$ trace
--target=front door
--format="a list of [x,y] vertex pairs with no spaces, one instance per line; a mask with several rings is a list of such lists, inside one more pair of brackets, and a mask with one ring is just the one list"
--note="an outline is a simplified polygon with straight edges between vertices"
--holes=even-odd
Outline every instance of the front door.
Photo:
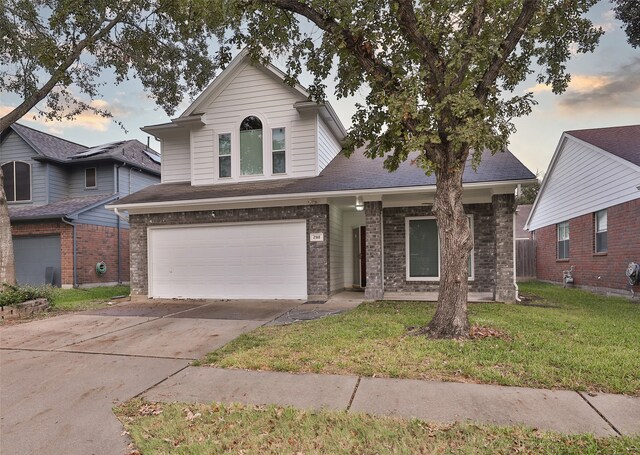
[[352,233],[353,245],[353,286],[364,288],[366,285],[366,226],[359,226],[361,227],[354,228]]

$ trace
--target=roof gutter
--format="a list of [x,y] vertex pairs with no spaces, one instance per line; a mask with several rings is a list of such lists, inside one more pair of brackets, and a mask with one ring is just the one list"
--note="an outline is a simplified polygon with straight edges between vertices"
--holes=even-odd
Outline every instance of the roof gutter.
[[[409,194],[419,192],[433,193],[436,189],[436,185],[427,186],[395,187],[389,188],[338,190],[334,191],[315,192],[246,196],[239,196],[220,198],[211,198],[164,201],[141,203],[110,204],[105,207],[108,209],[131,210],[169,207],[178,205],[184,207],[197,206],[211,204],[224,204],[258,202],[270,202],[287,201],[299,199],[304,201],[317,198],[349,196],[382,196],[386,194]],[[463,189],[488,189],[493,188],[497,185],[514,187],[523,183],[530,183],[533,179],[471,183],[463,185]]]

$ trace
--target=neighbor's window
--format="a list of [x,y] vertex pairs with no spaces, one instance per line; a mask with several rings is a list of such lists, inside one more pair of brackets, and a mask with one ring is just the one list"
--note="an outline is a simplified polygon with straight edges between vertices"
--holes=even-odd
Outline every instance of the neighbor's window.
[[85,188],[93,188],[97,187],[96,168],[89,168],[85,169]]
[[[440,257],[440,249],[437,223],[435,218],[410,218],[406,220],[407,240],[406,244],[407,266],[407,279],[412,280],[435,280],[439,279]],[[473,250],[469,256],[468,265],[468,274],[469,278],[473,278]],[[472,218],[469,216],[469,222],[473,232]]]
[[240,126],[240,175],[256,175],[263,174],[263,134],[262,123],[258,117],[250,116],[243,120]]
[[608,247],[607,238],[607,209],[595,212],[595,249],[596,253],[602,253],[607,252]]
[[273,128],[272,131],[272,174],[282,174],[286,172],[285,142],[285,128]]
[[31,200],[31,167],[28,163],[17,161],[2,164],[2,170],[4,178],[4,190],[8,202],[28,201]]
[[557,224],[557,259],[569,259],[569,237],[570,239],[569,230],[569,222],[565,221]]
[[222,178],[231,177],[231,135],[232,134],[228,133],[218,135],[219,177]]

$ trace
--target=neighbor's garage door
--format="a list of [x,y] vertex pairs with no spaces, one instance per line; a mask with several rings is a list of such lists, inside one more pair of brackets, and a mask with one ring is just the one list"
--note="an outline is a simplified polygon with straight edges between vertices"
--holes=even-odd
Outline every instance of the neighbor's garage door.
[[57,234],[53,236],[19,237],[13,237],[14,254],[16,271],[16,279],[19,284],[41,285],[46,284],[52,284],[60,287],[61,277],[61,251],[60,238]]
[[166,228],[150,228],[148,233],[149,257],[149,296],[159,298],[269,299],[307,299],[306,221],[257,224],[231,224],[207,226],[185,226]]

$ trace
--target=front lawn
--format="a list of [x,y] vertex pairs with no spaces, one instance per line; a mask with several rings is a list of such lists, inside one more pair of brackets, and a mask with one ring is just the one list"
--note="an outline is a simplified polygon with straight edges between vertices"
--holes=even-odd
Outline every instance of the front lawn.
[[436,424],[419,421],[328,411],[304,411],[273,406],[209,405],[176,403],[170,404],[150,403],[140,399],[135,399],[115,409],[116,413],[142,454],[177,454],[248,453],[252,454],[315,453],[349,453],[368,454],[391,453],[449,453],[504,454],[520,453],[551,454],[637,453],[640,449],[640,437],[608,438],[599,439],[589,435],[568,436],[517,427],[509,428],[463,424]]
[[103,304],[118,296],[128,296],[130,291],[129,286],[119,285],[117,286],[103,286],[88,288],[79,288],[67,289],[55,288],[53,291],[53,302],[52,306],[54,311],[77,311],[98,308]]
[[499,330],[506,334],[506,338],[488,338],[469,341],[437,340],[407,335],[407,327],[425,325],[433,315],[435,305],[419,302],[366,302],[352,312],[319,320],[286,326],[260,328],[237,339],[223,348],[208,355],[202,362],[220,367],[280,371],[349,374],[366,376],[444,380],[632,394],[640,395],[640,305],[623,298],[599,296],[579,290],[533,282],[521,284],[521,293],[532,299],[528,303],[533,306],[498,304],[470,304],[469,313],[472,324]]

